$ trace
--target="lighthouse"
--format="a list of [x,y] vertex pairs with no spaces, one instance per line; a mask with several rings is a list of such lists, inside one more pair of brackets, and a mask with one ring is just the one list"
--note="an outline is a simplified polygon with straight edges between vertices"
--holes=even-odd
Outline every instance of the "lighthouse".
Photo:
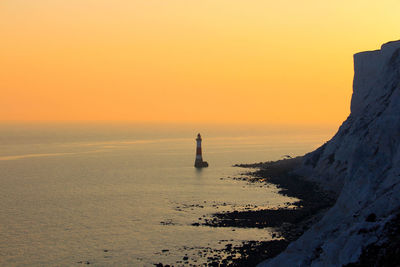
[[196,147],[196,155],[194,167],[199,168],[208,167],[208,163],[204,161],[203,162],[202,153],[202,149],[201,145],[202,139],[200,133],[197,135],[196,142],[197,146]]

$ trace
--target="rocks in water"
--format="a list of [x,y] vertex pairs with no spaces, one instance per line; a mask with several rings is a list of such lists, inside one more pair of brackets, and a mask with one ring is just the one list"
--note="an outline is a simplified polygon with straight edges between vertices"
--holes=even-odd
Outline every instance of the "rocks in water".
[[169,219],[165,221],[161,221],[160,224],[163,225],[176,225],[172,222],[173,221]]
[[209,166],[208,162],[204,161],[196,161],[194,166],[197,168],[205,168]]
[[91,264],[89,261],[80,261],[76,263],[80,264],[84,264],[88,265]]

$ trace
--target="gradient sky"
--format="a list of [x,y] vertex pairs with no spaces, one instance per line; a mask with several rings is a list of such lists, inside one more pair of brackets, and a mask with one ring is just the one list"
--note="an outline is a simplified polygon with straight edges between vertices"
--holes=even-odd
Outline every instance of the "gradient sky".
[[339,124],[349,113],[353,72],[352,54],[360,51],[378,49],[383,42],[400,39],[400,1],[337,0],[333,1],[311,0],[285,0],[281,1],[257,0],[246,1],[230,0],[60,0],[2,0],[0,6],[0,121],[67,121],[94,120],[174,122],[317,124]]

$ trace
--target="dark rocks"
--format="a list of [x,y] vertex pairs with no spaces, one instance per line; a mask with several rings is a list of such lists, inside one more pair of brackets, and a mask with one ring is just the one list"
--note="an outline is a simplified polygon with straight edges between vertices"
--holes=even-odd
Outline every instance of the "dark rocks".
[[358,261],[353,263],[347,264],[346,267],[376,266],[399,266],[400,260],[400,210],[394,218],[387,223],[384,227],[382,234],[376,237],[379,240],[363,248],[361,255]]
[[165,221],[161,221],[160,224],[163,225],[176,225],[172,222],[173,221],[169,219]]
[[[335,197],[332,193],[321,190],[315,183],[305,180],[301,177],[293,175],[289,172],[301,163],[302,158],[296,158],[292,159],[287,159],[274,162],[234,165],[240,167],[260,168],[254,172],[249,173],[250,177],[244,178],[235,178],[238,180],[244,180],[253,183],[274,184],[280,189],[279,193],[288,196],[300,199],[297,203],[290,203],[296,208],[287,208],[256,210],[247,209],[243,211],[236,211],[213,214],[212,219],[205,219],[201,225],[216,227],[239,227],[246,228],[253,227],[258,228],[275,227],[277,232],[272,235],[274,239],[279,236],[283,239],[278,240],[264,241],[260,242],[254,241],[244,242],[241,246],[235,247],[231,244],[227,244],[222,251],[229,256],[219,260],[215,258],[213,262],[220,266],[254,266],[265,259],[273,257],[285,250],[289,243],[297,239],[314,223],[320,219],[325,211],[335,203]],[[321,253],[321,251],[316,251],[316,254]]]
[[333,153],[329,155],[328,158],[328,163],[331,164],[335,161],[335,154]]
[[76,263],[80,264],[84,264],[88,265],[91,264],[89,261],[80,261]]
[[[280,190],[279,193],[290,197],[300,198],[300,201],[291,204],[297,208],[284,208],[274,209],[235,211],[223,213],[216,213],[211,220],[204,220],[203,225],[217,227],[242,227],[246,228],[251,227],[259,228],[274,227],[280,227],[285,223],[292,225],[298,225],[317,213],[330,207],[334,204],[335,200],[333,195],[320,189],[315,183],[305,180],[301,177],[290,174],[290,171],[299,164],[299,158],[294,158],[275,162],[263,163],[256,163],[260,168],[259,170],[251,173],[252,177],[245,178],[248,182],[255,183],[271,183],[277,185]],[[302,230],[290,234],[294,237],[298,237],[298,232],[302,232],[309,227],[302,225]],[[248,165],[239,165],[243,167]]]
[[377,217],[376,214],[373,213],[369,214],[366,218],[366,222],[375,222]]
[[195,168],[205,168],[209,166],[208,162],[200,160],[196,160],[195,163]]

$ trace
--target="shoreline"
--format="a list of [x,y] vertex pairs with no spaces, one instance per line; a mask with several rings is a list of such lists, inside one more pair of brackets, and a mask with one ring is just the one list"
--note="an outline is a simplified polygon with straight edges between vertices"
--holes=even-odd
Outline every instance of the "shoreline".
[[[220,249],[205,247],[197,254],[207,260],[201,266],[255,266],[263,261],[273,258],[285,250],[290,243],[296,240],[315,223],[319,221],[328,209],[334,205],[337,197],[334,193],[322,190],[315,182],[309,181],[293,172],[302,162],[302,157],[249,164],[236,164],[232,167],[238,167],[252,169],[238,177],[231,177],[222,179],[232,179],[254,184],[267,185],[274,184],[278,189],[278,194],[299,199],[295,202],[289,203],[282,207],[268,209],[246,210],[236,210],[205,215],[190,225],[197,227],[230,227],[234,232],[236,228],[256,228],[260,229],[269,228],[272,232],[272,240],[265,241],[251,240],[244,241],[240,244],[235,245],[227,240],[219,240],[226,243],[224,248]],[[182,264],[196,266],[198,261],[192,261],[186,253],[176,264]],[[156,266],[161,267],[174,266],[174,264],[153,263]]]
[[305,178],[292,173],[301,163],[302,157],[261,163],[247,164],[237,164],[233,167],[251,168],[257,170],[245,173],[246,178],[232,178],[253,183],[273,184],[277,186],[280,194],[299,199],[299,201],[289,204],[295,208],[286,207],[275,209],[252,210],[244,211],[236,211],[212,214],[210,218],[200,222],[193,223],[194,226],[224,227],[251,228],[265,228],[269,227],[274,229],[273,240],[265,241],[247,241],[238,246],[234,246],[227,244],[225,248],[216,252],[226,255],[225,257],[218,259],[211,260],[207,266],[254,266],[263,261],[276,256],[280,253],[285,250],[290,243],[296,240],[308,229],[315,223],[321,219],[323,215],[336,201],[336,194],[322,190],[316,183],[306,180]]

